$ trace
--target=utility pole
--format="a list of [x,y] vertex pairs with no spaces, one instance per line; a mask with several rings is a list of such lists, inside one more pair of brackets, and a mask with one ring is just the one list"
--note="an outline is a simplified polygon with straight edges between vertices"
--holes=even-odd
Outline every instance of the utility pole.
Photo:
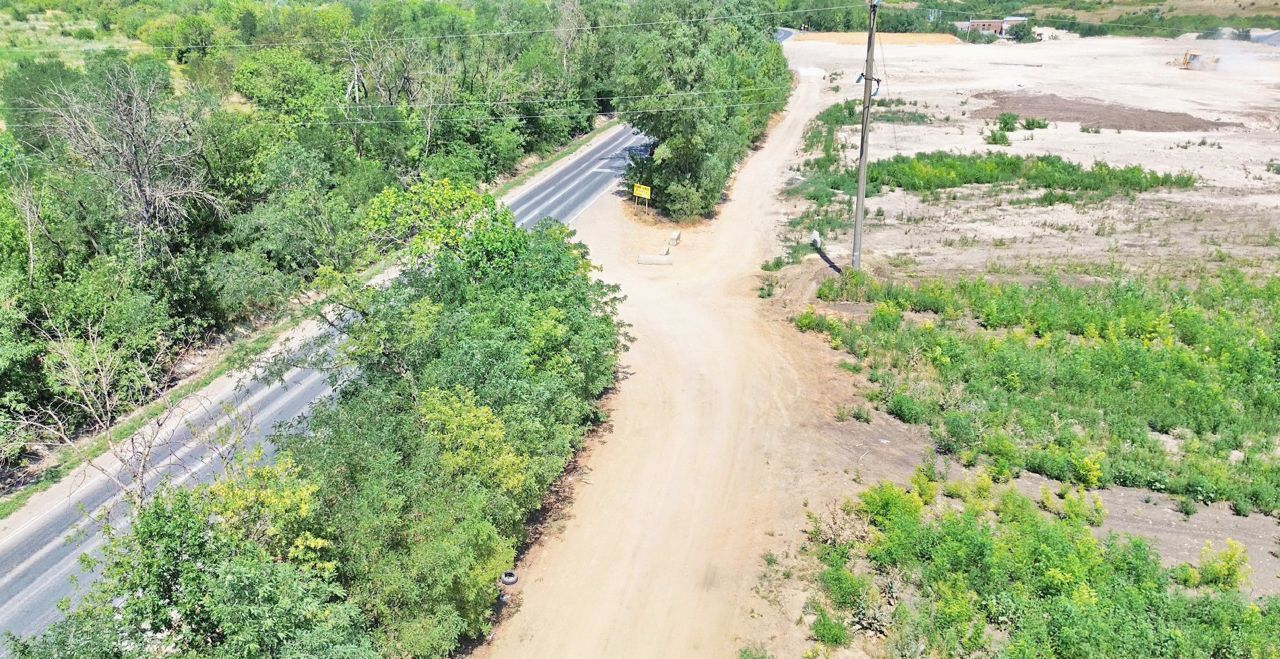
[[852,265],[855,270],[861,270],[862,233],[865,215],[865,199],[868,158],[868,136],[874,79],[874,47],[879,0],[870,0],[869,7],[868,38],[865,68],[863,76],[864,86],[859,155],[858,184],[855,212]]

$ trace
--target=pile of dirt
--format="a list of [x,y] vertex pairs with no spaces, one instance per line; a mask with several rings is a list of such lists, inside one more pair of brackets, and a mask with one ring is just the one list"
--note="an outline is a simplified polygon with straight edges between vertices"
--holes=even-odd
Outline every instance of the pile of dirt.
[[1006,112],[1054,121],[1073,122],[1100,128],[1152,132],[1179,132],[1212,130],[1231,127],[1241,127],[1240,123],[1205,120],[1186,113],[1151,110],[1093,99],[1065,98],[1054,94],[990,91],[974,95],[975,99],[992,101],[992,105],[974,112],[973,116],[980,118],[994,118]]

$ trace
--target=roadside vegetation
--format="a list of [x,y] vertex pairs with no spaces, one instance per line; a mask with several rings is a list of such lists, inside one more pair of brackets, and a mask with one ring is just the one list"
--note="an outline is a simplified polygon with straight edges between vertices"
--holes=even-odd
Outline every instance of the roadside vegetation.
[[[650,159],[633,161],[628,179],[653,187],[653,205],[679,221],[713,213],[737,164],[763,135],[770,117],[784,106],[792,79],[781,49],[773,39],[774,17],[754,15],[774,11],[774,3],[758,0],[735,3],[730,11],[723,3],[712,0],[647,0],[636,3],[627,16],[636,22],[660,24],[624,30],[622,51],[628,54],[615,62],[619,106],[629,121],[658,142]],[[696,20],[672,25],[672,21],[716,15],[736,16],[730,20]],[[707,93],[740,88],[740,94]],[[654,93],[669,94],[667,98],[645,98]],[[672,106],[686,108],[672,113]]]
[[548,222],[526,233],[492,199],[445,181],[379,195],[373,229],[409,234],[413,267],[385,289],[366,287],[350,276],[327,270],[324,279],[347,323],[330,368],[339,391],[301,426],[286,430],[272,441],[280,450],[270,466],[249,458],[207,488],[164,490],[141,508],[132,526],[109,541],[102,577],[93,582],[84,603],[38,638],[13,643],[15,657],[110,656],[172,654],[187,656],[448,656],[465,640],[480,638],[488,631],[500,574],[512,566],[527,520],[580,446],[585,432],[602,418],[595,401],[612,385],[623,333],[616,317],[617,291],[593,278],[585,248],[562,226]]
[[[982,154],[959,154],[938,151],[873,161],[867,168],[867,195],[872,196],[896,189],[925,193],[968,185],[1008,185],[1014,191],[1044,191],[1037,195],[1023,198],[1020,202],[1040,205],[1099,201],[1113,196],[1134,194],[1154,190],[1193,187],[1196,177],[1188,173],[1171,174],[1160,173],[1137,166],[1117,168],[1098,161],[1088,168],[1053,155],[1021,156],[990,152]],[[821,207],[831,204],[836,197],[856,195],[857,183],[856,167],[842,167],[824,157],[807,160],[805,181],[793,189]],[[1008,143],[1007,132],[998,129],[991,134],[1003,136],[1002,144]]]
[[[1173,11],[1139,0],[1117,3],[1092,0],[1054,0],[1031,2],[1023,0],[931,0],[909,4],[893,2],[884,4],[879,11],[877,29],[883,32],[933,32],[954,34],[959,37],[973,39],[974,35],[954,27],[953,22],[979,18],[1001,18],[1014,15],[1032,17],[1038,25],[1069,31],[1084,37],[1112,35],[1121,36],[1147,36],[1171,38],[1187,33],[1217,34],[1223,28],[1239,31],[1255,28],[1280,29],[1280,16],[1244,4],[1234,5],[1232,15],[1219,16]],[[864,7],[848,5],[837,0],[786,0],[779,8],[796,12],[783,17],[787,27],[824,31],[866,31],[868,14]],[[1035,41],[1029,23],[1010,36],[1018,41]],[[1089,12],[1107,12],[1111,17],[1094,17]],[[1127,10],[1117,15],[1111,11],[1121,4]],[[930,10],[937,10],[936,20],[930,20]]]
[[[736,163],[788,94],[787,68],[762,19],[699,21],[656,32],[595,28],[601,24],[672,21],[715,13],[713,4],[641,0],[622,6],[588,0],[554,4],[516,0],[481,4],[418,1],[369,5],[314,2],[295,3],[103,2],[4,2],[15,26],[41,23],[30,35],[50,42],[0,44],[0,183],[7,193],[0,202],[0,495],[42,477],[31,466],[62,473],[55,449],[116,423],[173,387],[203,349],[280,317],[324,273],[357,271],[402,248],[409,234],[375,234],[369,230],[383,193],[443,179],[465,187],[497,185],[532,155],[546,155],[593,128],[601,113],[620,112],[659,140],[653,160],[634,165],[632,178],[654,184],[656,205],[679,218],[711,211]],[[94,35],[69,32],[82,46],[66,44],[46,25],[93,26]],[[765,4],[742,4],[734,14],[757,14]]]
[[1280,599],[1249,600],[1237,590],[1248,569],[1241,547],[1229,541],[1221,550],[1207,545],[1198,564],[1165,569],[1144,540],[1111,535],[1098,539],[1083,516],[1045,514],[1032,500],[979,474],[967,480],[941,483],[932,469],[920,469],[907,490],[889,483],[876,484],[842,506],[811,513],[806,556],[816,595],[809,600],[812,639],[825,646],[843,646],[861,638],[881,638],[885,657],[1042,656],[1094,657],[1103,650],[1111,657],[1270,656],[1279,651]]
[[817,293],[821,300],[866,303],[869,313],[865,318],[844,318],[809,310],[794,319],[800,330],[825,332],[832,344],[857,358],[877,388],[869,396],[889,413],[908,423],[929,424],[937,450],[968,465],[984,464],[996,480],[1005,481],[1025,470],[1089,488],[1122,485],[1179,495],[1189,502],[1229,501],[1237,514],[1280,514],[1280,463],[1275,444],[1280,428],[1280,281],[1251,282],[1239,273],[1228,271],[1187,284],[1119,278],[1103,283],[1073,285],[1054,279],[1027,284],[977,279],[896,283],[853,272],[824,282]]

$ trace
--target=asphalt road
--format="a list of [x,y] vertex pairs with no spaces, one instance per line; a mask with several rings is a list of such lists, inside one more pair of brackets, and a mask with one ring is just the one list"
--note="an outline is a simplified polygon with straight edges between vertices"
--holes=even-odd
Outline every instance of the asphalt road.
[[[51,489],[37,495],[21,510],[0,523],[0,634],[34,635],[61,617],[57,602],[69,598],[75,600],[92,576],[80,571],[79,557],[99,555],[104,539],[95,520],[106,514],[119,517],[124,508],[118,486],[95,469],[82,469]],[[250,381],[233,393],[206,401],[191,410],[155,454],[162,457],[151,461],[156,465],[145,477],[151,488],[165,481],[178,485],[209,481],[222,467],[221,457],[208,438],[210,431],[227,422],[227,406],[234,407],[241,419],[253,419],[244,437],[247,446],[263,445],[275,425],[296,419],[332,390],[322,372],[297,368],[286,375],[283,383]],[[568,224],[599,196],[615,188],[627,164],[628,154],[643,148],[646,138],[625,126],[548,171],[541,179],[505,200],[516,215],[519,226],[527,227],[546,216]],[[118,466],[108,467],[118,474],[128,471]],[[100,463],[110,464],[108,455]],[[0,656],[6,655],[0,643]]]

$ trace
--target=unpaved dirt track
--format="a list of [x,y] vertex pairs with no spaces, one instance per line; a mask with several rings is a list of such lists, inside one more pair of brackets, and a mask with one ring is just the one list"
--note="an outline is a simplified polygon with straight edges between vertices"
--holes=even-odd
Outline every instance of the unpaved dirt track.
[[796,339],[789,326],[763,321],[755,293],[759,265],[772,245],[779,216],[777,197],[781,164],[797,149],[806,120],[817,110],[819,78],[801,78],[787,114],[742,168],[719,217],[703,227],[686,231],[672,267],[637,266],[637,255],[658,251],[671,227],[648,227],[624,218],[619,197],[603,197],[575,226],[608,280],[620,283],[627,299],[621,312],[637,341],[623,360],[627,374],[611,404],[612,430],[593,452],[562,529],[542,541],[522,563],[518,611],[497,628],[494,640],[476,655],[490,657],[652,657],[730,656],[739,647],[735,631],[757,573],[758,552],[773,524],[797,513],[798,497],[777,496],[787,485],[770,463],[796,459],[792,402],[803,393],[803,377],[785,351]]

